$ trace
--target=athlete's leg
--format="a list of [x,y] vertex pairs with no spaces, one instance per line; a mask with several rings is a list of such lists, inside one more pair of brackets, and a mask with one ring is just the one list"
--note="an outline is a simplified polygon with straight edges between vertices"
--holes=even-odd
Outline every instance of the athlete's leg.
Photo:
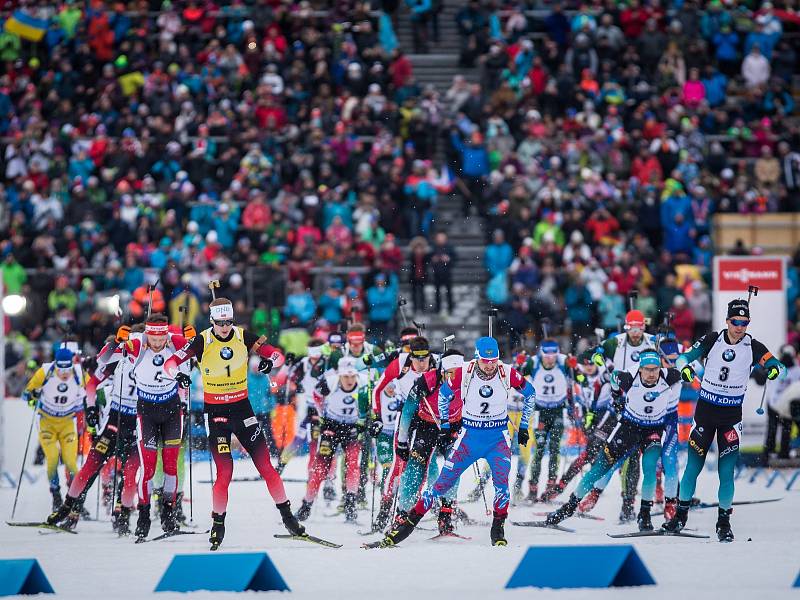
[[559,413],[554,415],[549,435],[549,445],[548,450],[549,454],[548,471],[548,483],[555,480],[558,474],[561,441],[564,430],[563,412],[559,408]]
[[[53,417],[40,414],[37,418],[39,423],[39,441],[46,460],[46,469],[47,477],[50,482],[51,489],[58,490],[58,478],[59,450],[57,440],[57,425]],[[53,485],[53,478],[57,482]]]
[[719,486],[718,495],[719,507],[726,510],[731,508],[734,496],[734,473],[740,450],[740,442],[743,423],[739,422],[727,428],[719,427],[717,434],[717,444],[719,455],[718,464]]
[[702,470],[708,450],[714,438],[716,427],[705,415],[706,410],[704,402],[698,401],[693,427],[690,433],[687,464],[679,484],[679,501],[686,502],[691,500],[695,492],[697,478]]
[[346,492],[354,494],[358,492],[361,471],[360,466],[360,459],[362,444],[357,440],[349,440],[344,445],[344,452],[345,474],[344,479]]
[[220,515],[226,512],[228,497],[228,488],[233,474],[233,462],[230,449],[232,433],[229,426],[228,417],[216,416],[208,414],[209,440],[210,448],[216,471],[216,476],[212,489],[212,512]]
[[532,494],[538,487],[539,478],[548,434],[551,424],[546,412],[541,410],[537,410],[537,424],[534,431],[534,438],[536,446],[532,454],[529,484]]
[[94,479],[109,457],[113,455],[116,447],[118,431],[114,423],[109,422],[93,445],[90,451],[86,461],[78,473],[73,479],[69,487],[68,496],[76,498],[86,489],[89,481]]
[[140,464],[138,452],[134,451],[128,453],[127,459],[124,462],[123,469],[121,475],[122,480],[120,501],[123,506],[130,508],[134,506],[136,498],[137,484],[136,486],[137,474]]
[[646,447],[642,455],[641,463],[642,467],[643,475],[641,497],[643,501],[653,501],[655,495],[656,481],[656,473],[658,461],[660,457],[662,449],[660,442],[655,441],[651,441]]
[[141,469],[140,477],[138,483],[139,505],[150,505],[150,495],[152,488],[152,479],[155,473],[156,462],[158,453],[157,442],[157,430],[156,425],[150,416],[145,416],[144,411],[140,410],[137,419],[138,446],[139,458]]
[[320,486],[327,475],[329,471],[335,456],[335,431],[331,428],[323,427],[319,439],[319,446],[313,462],[313,467],[310,473],[304,500],[309,503],[314,501],[319,491]]
[[667,498],[676,498],[678,491],[678,483],[679,479],[678,475],[678,434],[677,413],[674,419],[669,419],[665,427],[662,443],[661,458],[664,480],[664,496]]
[[493,483],[495,491],[493,506],[495,517],[503,517],[507,515],[510,502],[509,484],[508,480],[511,466],[511,452],[510,435],[507,429],[497,430],[500,434],[485,454],[485,458],[491,470]]

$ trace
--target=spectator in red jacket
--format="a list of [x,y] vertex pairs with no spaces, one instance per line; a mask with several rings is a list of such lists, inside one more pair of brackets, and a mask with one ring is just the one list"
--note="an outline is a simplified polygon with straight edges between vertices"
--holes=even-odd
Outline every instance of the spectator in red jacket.
[[676,335],[678,341],[682,343],[690,343],[693,339],[695,323],[695,317],[692,311],[689,307],[685,297],[682,295],[676,295],[673,300],[672,309],[674,316],[671,323]]

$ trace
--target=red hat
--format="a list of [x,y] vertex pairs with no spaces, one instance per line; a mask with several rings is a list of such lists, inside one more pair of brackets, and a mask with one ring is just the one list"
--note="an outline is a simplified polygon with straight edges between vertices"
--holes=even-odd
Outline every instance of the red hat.
[[643,329],[645,325],[645,318],[643,313],[639,310],[631,310],[626,314],[626,318],[625,323],[627,328],[636,328]]

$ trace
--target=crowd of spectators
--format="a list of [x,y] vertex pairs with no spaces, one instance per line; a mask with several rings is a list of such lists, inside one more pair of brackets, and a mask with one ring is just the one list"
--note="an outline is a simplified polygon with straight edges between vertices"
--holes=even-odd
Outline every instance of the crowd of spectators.
[[159,282],[153,309],[168,310],[174,319],[188,289],[192,319],[202,324],[209,280],[222,279],[222,293],[235,300],[238,321],[277,338],[283,325],[334,328],[344,319],[366,319],[381,336],[394,316],[403,257],[397,239],[431,234],[432,210],[439,194],[452,184],[431,161],[438,139],[440,101],[435,91],[416,85],[411,63],[398,46],[390,16],[358,1],[315,7],[305,0],[297,2],[158,0],[108,3],[96,0],[82,3],[67,1],[57,6],[33,1],[0,3],[0,18],[9,20],[17,9],[49,24],[38,44],[20,38],[7,26],[0,33],[0,134],[3,140],[0,192],[0,248],[6,293],[26,296],[27,309],[10,323],[29,343],[50,342],[73,330],[83,344],[98,345],[112,326],[118,294],[125,318],[140,317],[147,302],[147,284]]
[[[792,93],[797,71],[798,16],[767,2],[626,1],[539,6],[484,4],[471,0],[456,15],[462,41],[461,64],[479,68],[480,84],[457,75],[445,98],[452,141],[451,158],[458,166],[466,214],[478,213],[486,219],[488,300],[506,307],[504,318],[514,344],[545,317],[567,334],[586,335],[596,327],[616,329],[626,309],[628,292],[639,292],[638,306],[656,326],[671,311],[682,340],[692,339],[709,328],[713,214],[722,213],[756,214],[800,211],[800,132]],[[797,260],[790,264],[790,316],[797,320]]]
[[[367,321],[374,340],[392,332],[400,281],[410,282],[419,311],[426,309],[419,290],[432,282],[437,289],[436,311],[453,311],[451,268],[457,254],[444,237],[438,241],[433,216],[439,196],[453,191],[450,165],[466,216],[485,220],[488,301],[505,306],[506,327],[517,337],[546,316],[566,333],[586,334],[596,326],[615,328],[629,291],[638,290],[640,307],[654,321],[671,309],[686,338],[699,334],[710,322],[711,217],[718,212],[759,213],[800,209],[800,130],[793,116],[797,17],[768,3],[635,0],[574,5],[465,2],[455,16],[461,43],[460,65],[479,69],[480,84],[459,75],[445,94],[419,84],[393,30],[398,19],[413,19],[420,51],[436,42],[443,2],[338,2],[331,6],[273,0],[69,2],[57,5],[23,0],[0,4],[2,19],[18,8],[49,23],[41,42],[33,44],[4,29],[0,34],[0,134],[4,143],[0,197],[0,248],[5,289],[28,298],[26,310],[10,322],[20,344],[53,341],[73,329],[84,345],[97,345],[113,325],[117,297],[125,317],[143,314],[149,283],[159,282],[155,307],[178,319],[177,307],[188,299],[192,321],[203,325],[207,281],[220,278],[241,322],[278,340],[282,328],[324,333],[346,319]],[[422,248],[405,259],[401,241],[418,237]],[[794,292],[790,293],[790,315],[797,316]],[[442,150],[445,164],[432,160]]]

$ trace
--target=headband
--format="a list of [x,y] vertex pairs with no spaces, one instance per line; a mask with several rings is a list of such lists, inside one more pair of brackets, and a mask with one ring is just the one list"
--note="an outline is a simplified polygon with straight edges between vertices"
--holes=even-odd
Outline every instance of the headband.
[[649,366],[660,366],[661,364],[660,357],[657,352],[650,350],[640,353],[640,367]]
[[347,337],[348,341],[353,342],[365,342],[365,333],[356,331],[357,332],[353,332],[347,333]]
[[145,334],[150,335],[165,335],[168,333],[169,325],[165,323],[146,323],[145,328]]
[[215,321],[224,320],[232,320],[234,315],[233,310],[232,304],[219,304],[221,305],[210,306],[210,313],[211,319]]
[[442,369],[445,371],[458,368],[463,366],[464,361],[463,356],[457,355],[449,355],[442,358],[441,361]]

